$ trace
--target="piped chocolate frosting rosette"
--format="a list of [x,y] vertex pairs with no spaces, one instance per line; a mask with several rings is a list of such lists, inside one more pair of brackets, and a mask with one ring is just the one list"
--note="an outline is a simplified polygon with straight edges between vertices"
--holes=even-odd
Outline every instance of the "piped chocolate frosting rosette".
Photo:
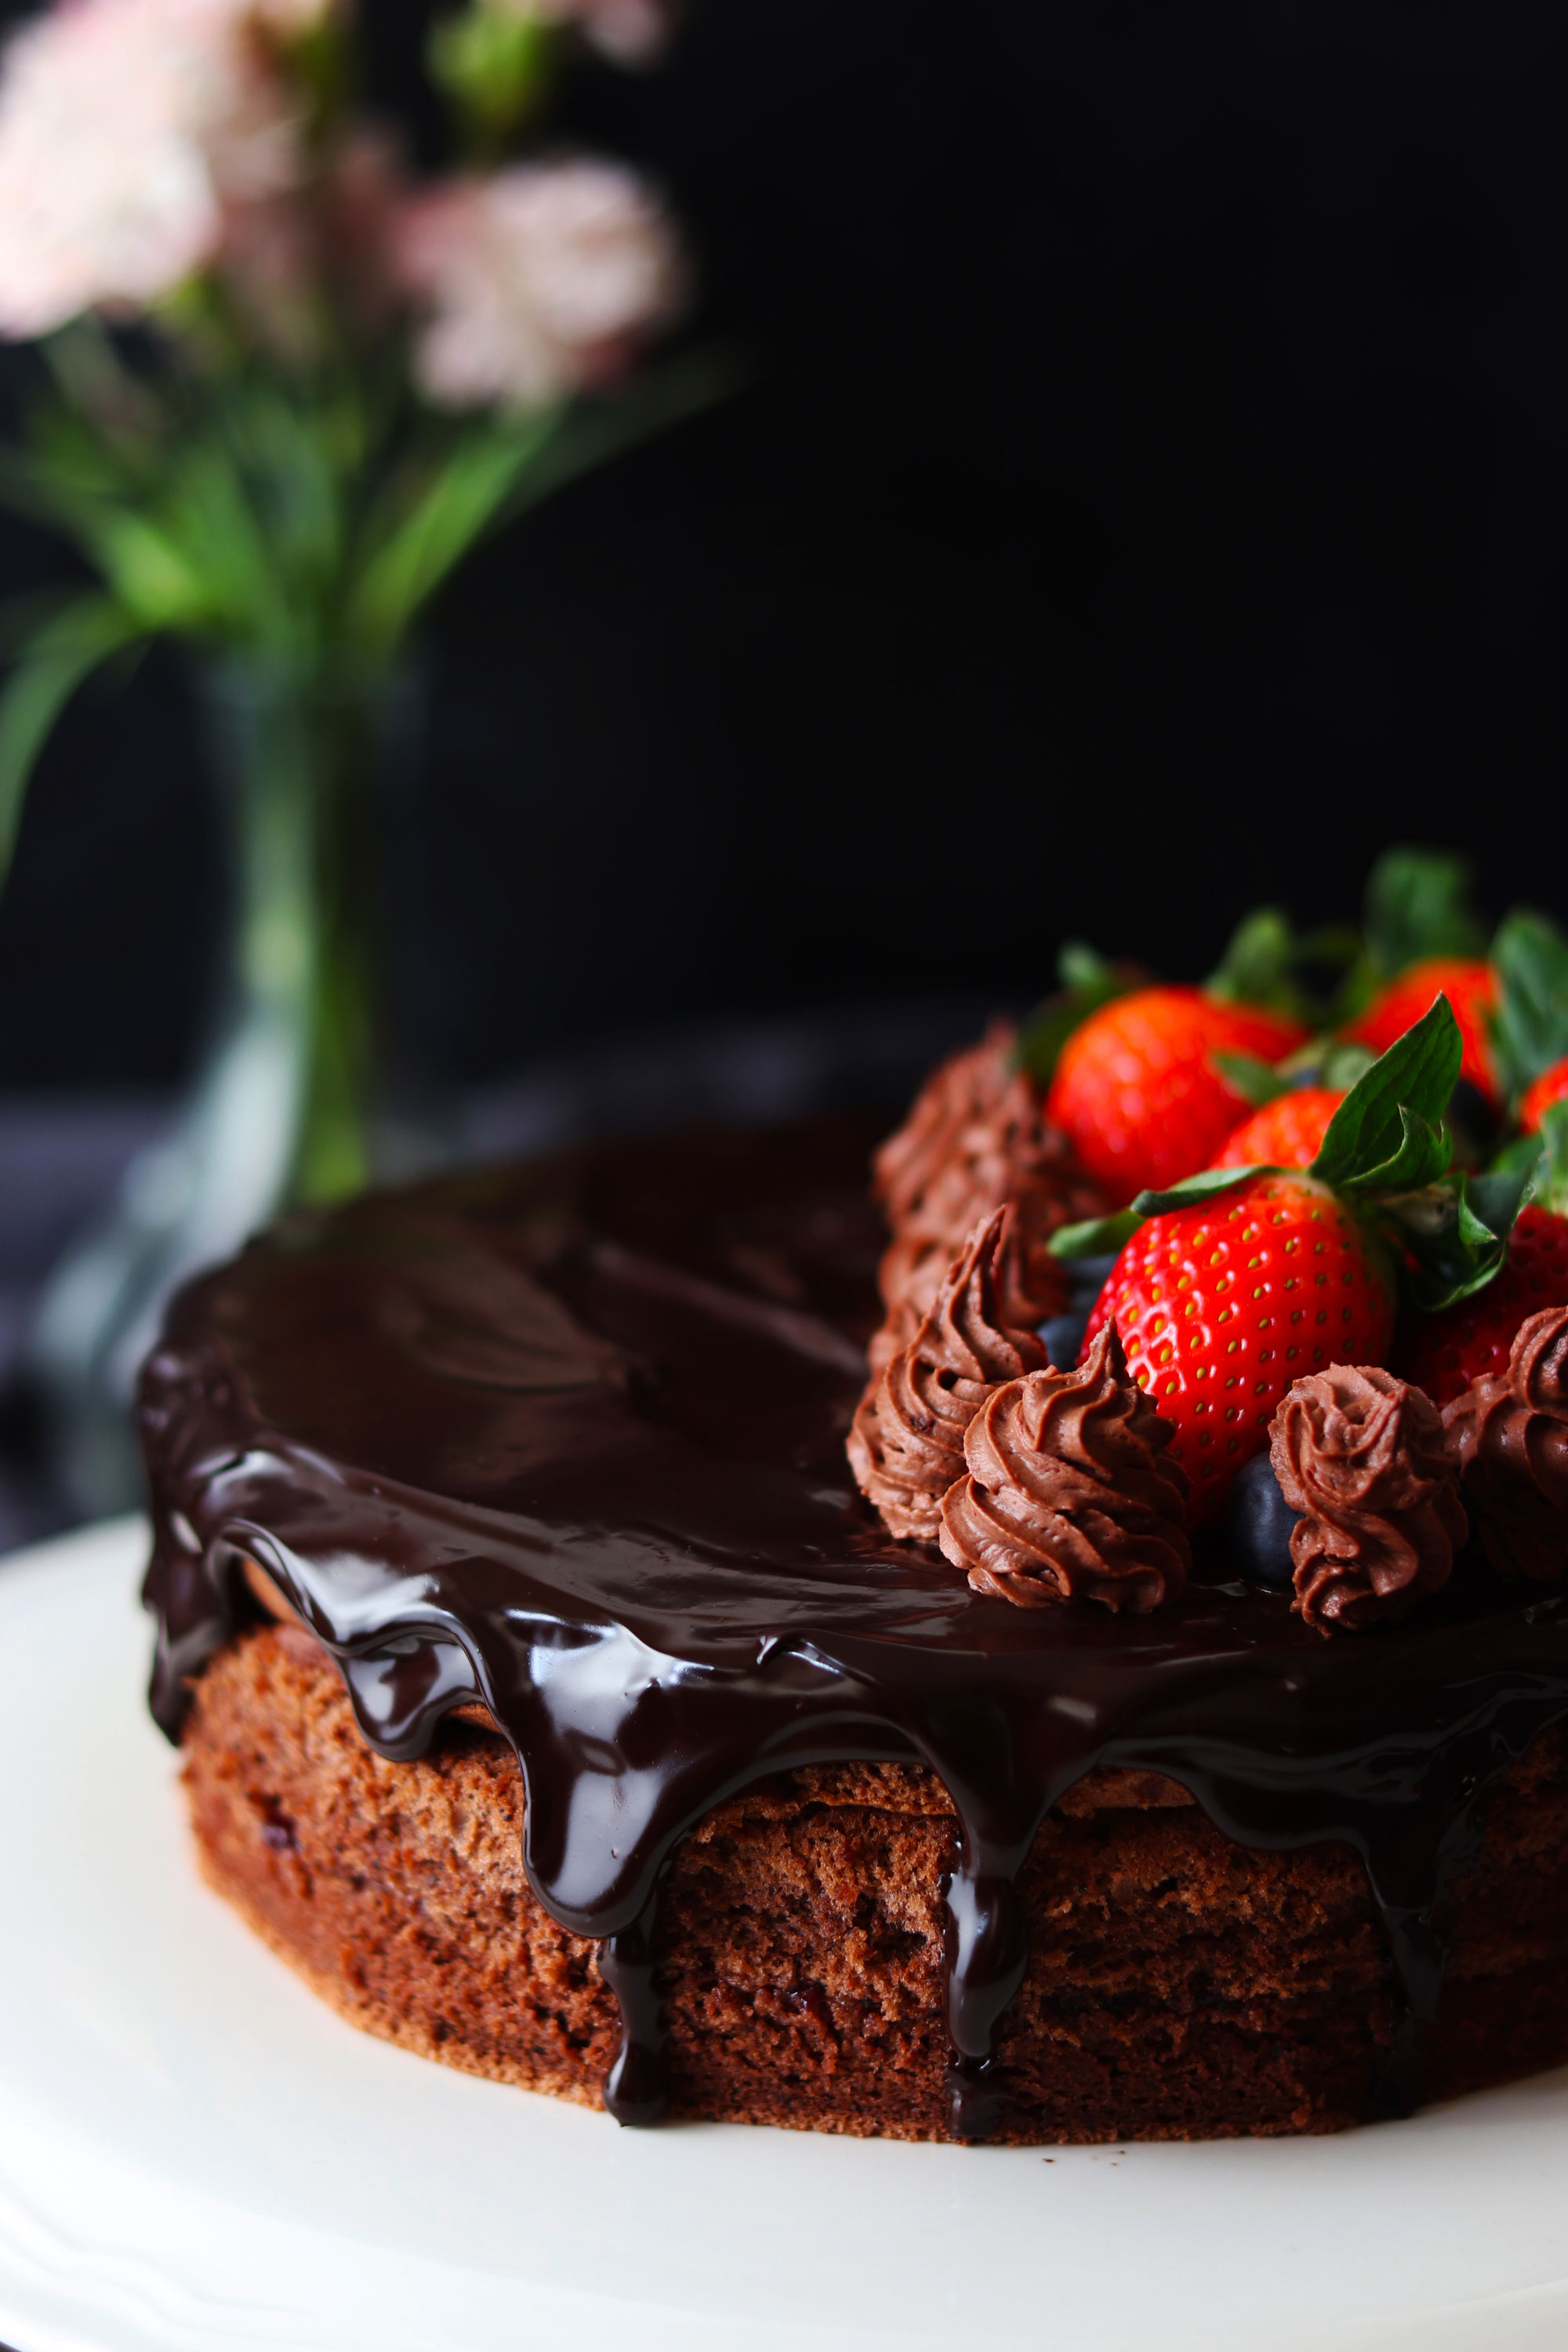
[[972,1418],[995,1386],[1046,1365],[1045,1350],[1032,1330],[1006,1326],[998,1307],[996,1276],[1014,1213],[1002,1207],[974,1227],[952,1260],[936,1299],[910,1345],[897,1352],[873,1377],[854,1416],[847,1449],[858,1483],[894,1537],[932,1539],[938,1534],[940,1497],[963,1467],[963,1436]]
[[1507,1373],[1477,1379],[1443,1411],[1443,1424],[1489,1560],[1500,1572],[1542,1582],[1560,1580],[1568,1566],[1568,1307],[1557,1307],[1531,1316],[1513,1338]]
[[1051,1235],[1066,1223],[1101,1213],[1104,1198],[1079,1165],[1066,1138],[1047,1123],[1028,1076],[1014,1068],[1016,1032],[997,1024],[981,1045],[942,1065],[923,1087],[903,1126],[879,1149],[874,1163],[874,1191],[882,1202],[894,1235],[878,1275],[888,1318],[870,1346],[871,1361],[878,1367],[910,1342],[937,1297],[954,1250],[978,1220],[1010,1202],[1018,1211],[995,1273],[1003,1319],[1030,1328],[1063,1310],[1068,1295],[1061,1269],[1047,1247]]
[[1289,1539],[1298,1614],[1320,1634],[1358,1631],[1400,1616],[1416,1599],[1444,1584],[1468,1528],[1440,1416],[1429,1399],[1381,1367],[1334,1365],[1296,1381],[1278,1407],[1270,1425],[1270,1456],[1281,1495],[1300,1517]]
[[1026,1607],[1046,1607],[1078,1599],[1096,1600],[1111,1609],[1146,1612],[1180,1595],[1191,1569],[1191,1551],[1183,1523],[1188,1481],[1166,1451],[1173,1433],[1147,1395],[1131,1380],[1114,1325],[1103,1328],[1079,1370],[1035,1371],[994,1391],[971,1422],[964,1442],[966,1474],[949,1489],[942,1504],[941,1549],[977,1591]]

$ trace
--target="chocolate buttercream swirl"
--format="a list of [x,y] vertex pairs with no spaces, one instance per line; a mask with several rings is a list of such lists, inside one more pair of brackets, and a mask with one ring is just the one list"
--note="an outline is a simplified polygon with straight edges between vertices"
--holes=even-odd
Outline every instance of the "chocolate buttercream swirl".
[[1015,1033],[998,1024],[981,1045],[951,1059],[928,1081],[905,1124],[875,1155],[875,1189],[884,1203],[894,1235],[878,1275],[887,1318],[869,1348],[873,1366],[879,1366],[910,1343],[935,1299],[955,1248],[979,1220],[1007,1202],[1019,1212],[996,1276],[1004,1322],[1028,1328],[1066,1309],[1067,1278],[1047,1244],[1062,1224],[1100,1214],[1108,1204],[1079,1166],[1065,1136],[1047,1123],[1028,1076],[1010,1068]]
[[[1016,1213],[1007,1223],[994,1272],[999,1318],[1005,1327],[1033,1329],[1068,1306],[1069,1287],[1065,1268],[1049,1252],[1047,1239],[1064,1219],[1060,1204],[1030,1193],[1012,1203]],[[926,1315],[931,1311],[952,1261],[953,1243],[914,1227],[897,1236],[883,1257],[878,1277],[888,1315],[868,1349],[874,1369],[911,1342]],[[1007,1202],[982,1202],[966,1230]]]
[[1191,1553],[1184,1521],[1188,1480],[1165,1451],[1176,1433],[1130,1376],[1117,1330],[1109,1323],[1076,1371],[1036,1370],[994,1391],[971,1423],[964,1442],[965,1474],[948,1489],[942,1505],[941,1549],[976,1591],[1032,1608],[1083,1598],[1143,1613],[1180,1596],[1191,1570]]
[[1283,1398],[1270,1423],[1270,1457],[1282,1496],[1300,1518],[1289,1538],[1296,1597],[1292,1606],[1307,1624],[1323,1635],[1359,1631],[1400,1616],[1416,1599],[1444,1584],[1468,1528],[1440,1415],[1426,1395],[1380,1367],[1333,1366],[1299,1380]]
[[1045,1364],[1045,1351],[1031,1329],[1006,1326],[998,1307],[996,1269],[1005,1254],[1014,1212],[1002,1207],[974,1227],[952,1262],[936,1298],[910,1345],[900,1350],[872,1377],[854,1417],[847,1449],[858,1482],[894,1537],[932,1539],[939,1530],[941,1496],[963,1467],[963,1432],[994,1387]]
[[932,1182],[955,1156],[963,1132],[1003,1100],[1012,1082],[1011,1062],[1017,1034],[1012,1024],[997,1021],[979,1044],[950,1057],[926,1078],[902,1125],[880,1145],[873,1158],[873,1192],[895,1233],[908,1224],[919,1211]]
[[1507,1373],[1477,1379],[1444,1410],[1443,1423],[1489,1558],[1500,1572],[1546,1583],[1561,1580],[1568,1564],[1568,1307],[1546,1308],[1526,1320],[1513,1339]]

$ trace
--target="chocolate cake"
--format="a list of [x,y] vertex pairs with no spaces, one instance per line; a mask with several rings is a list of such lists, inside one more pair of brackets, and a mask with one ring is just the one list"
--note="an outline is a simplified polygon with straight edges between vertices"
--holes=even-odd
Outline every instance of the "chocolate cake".
[[[1068,1293],[1043,1243],[1097,1202],[1057,1138],[1024,1138],[1016,1182],[966,1146],[963,1105],[879,1166],[914,1217],[936,1171],[953,1185],[933,1240],[896,1261],[866,1176],[875,1129],[854,1119],[609,1144],[294,1217],[180,1296],[144,1376],[142,1415],[154,1517],[155,1715],[184,1749],[196,1847],[208,1876],[271,1945],[354,2022],[444,2062],[649,2122],[667,2113],[907,2137],[1051,2141],[1329,2130],[1568,2058],[1568,1591],[1502,1573],[1467,1532],[1436,1412],[1389,1375],[1301,1383],[1275,1451],[1294,1487],[1295,1598],[1241,1573],[1222,1524],[1183,1531],[1184,1477],[1110,1330],[1064,1371],[1016,1316],[1050,1319]],[[1466,1442],[1495,1466],[1546,1376],[1531,1358],[1529,1395],[1493,1400]],[[906,1436],[927,1401],[972,1384],[919,1461],[887,1450],[895,1383]],[[907,1532],[893,1533],[856,1478],[906,1497]]]

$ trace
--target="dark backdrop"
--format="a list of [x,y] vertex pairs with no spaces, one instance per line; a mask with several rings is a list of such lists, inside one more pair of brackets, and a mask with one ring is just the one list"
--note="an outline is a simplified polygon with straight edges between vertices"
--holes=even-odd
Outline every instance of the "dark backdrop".
[[[1561,165],[1568,20],[1516,0],[700,0],[667,67],[647,79],[585,69],[568,98],[575,129],[647,158],[669,184],[703,260],[707,326],[740,340],[755,363],[751,390],[558,499],[473,564],[439,614],[416,920],[435,940],[427,1018],[454,1070],[485,1077],[586,1034],[665,1018],[931,992],[1027,996],[1069,931],[1194,976],[1212,961],[1239,905],[1267,895],[1307,915],[1348,911],[1369,856],[1390,837],[1445,839],[1470,848],[1494,908],[1521,892],[1568,913],[1563,835],[1568,219]],[[188,1059],[211,937],[212,853],[177,662],[154,659],[122,696],[85,696],[45,761],[0,918],[0,1084],[163,1083]],[[406,100],[424,11],[410,0],[372,0],[374,79],[386,104]],[[0,590],[50,577],[62,559],[6,524]]]

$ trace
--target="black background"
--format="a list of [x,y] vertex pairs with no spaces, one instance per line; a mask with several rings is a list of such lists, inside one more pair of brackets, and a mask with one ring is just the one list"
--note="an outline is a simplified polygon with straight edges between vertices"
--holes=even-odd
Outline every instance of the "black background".
[[[562,497],[473,563],[435,622],[432,740],[412,922],[435,940],[427,1019],[453,1073],[485,1077],[586,1034],[690,1015],[932,992],[1027,997],[1068,933],[1197,976],[1246,903],[1269,897],[1310,918],[1349,911],[1371,854],[1393,837],[1468,847],[1493,909],[1521,895],[1568,913],[1563,814],[1568,230],[1562,125],[1568,23],[1547,6],[1095,0],[700,0],[666,66],[647,78],[586,68],[567,94],[575,133],[644,158],[669,185],[703,264],[704,328],[737,339],[752,360],[749,391]],[[213,849],[177,657],[151,661],[125,693],[85,696],[45,760],[0,917],[0,1085],[163,1084],[192,1053],[211,937]],[[372,74],[380,103],[408,107],[424,9],[372,0]],[[0,590],[58,575],[66,559],[5,523]]]

